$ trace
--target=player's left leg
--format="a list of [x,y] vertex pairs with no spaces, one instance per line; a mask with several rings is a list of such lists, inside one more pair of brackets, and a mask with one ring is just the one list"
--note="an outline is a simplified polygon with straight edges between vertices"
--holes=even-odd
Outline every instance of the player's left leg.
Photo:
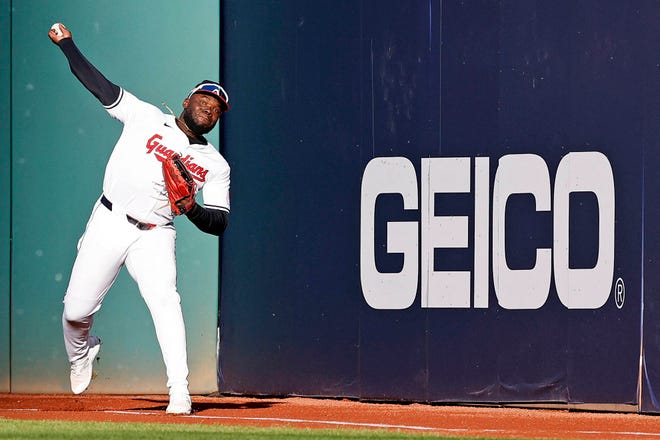
[[[160,227],[153,230],[144,232],[141,238],[134,243],[129,250],[125,263],[129,272],[138,285],[141,294],[151,313],[166,369],[171,399],[167,412],[190,414],[190,400],[188,392],[188,372],[185,327],[180,302],[180,297],[176,288],[175,229],[168,227]],[[174,400],[182,401],[175,409],[172,405]]]

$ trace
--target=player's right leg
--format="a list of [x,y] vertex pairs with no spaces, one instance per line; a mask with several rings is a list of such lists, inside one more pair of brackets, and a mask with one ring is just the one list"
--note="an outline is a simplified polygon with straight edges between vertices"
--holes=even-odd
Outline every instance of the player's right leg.
[[62,318],[64,342],[68,358],[71,363],[71,389],[76,394],[83,392],[88,386],[91,379],[92,363],[98,354],[101,342],[97,337],[90,335],[94,315],[100,308],[105,295],[113,283],[123,263],[130,239],[129,235],[134,229],[126,220],[122,223],[104,207],[97,204],[90,218],[85,232],[78,245],[78,252],[72,271],[64,301],[64,309]]

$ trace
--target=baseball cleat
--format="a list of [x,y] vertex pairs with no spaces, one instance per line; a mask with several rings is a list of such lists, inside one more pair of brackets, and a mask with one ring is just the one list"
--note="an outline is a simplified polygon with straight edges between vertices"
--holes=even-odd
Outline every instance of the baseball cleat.
[[166,414],[183,415],[187,415],[191,414],[192,410],[191,405],[191,399],[189,394],[186,390],[185,392],[175,392],[170,395],[170,399],[169,404],[166,410]]
[[78,361],[71,363],[71,371],[70,375],[71,389],[74,394],[80,394],[87,389],[92,379],[93,363],[99,353],[101,342],[99,338],[95,336],[89,336],[88,341],[88,353],[84,358]]

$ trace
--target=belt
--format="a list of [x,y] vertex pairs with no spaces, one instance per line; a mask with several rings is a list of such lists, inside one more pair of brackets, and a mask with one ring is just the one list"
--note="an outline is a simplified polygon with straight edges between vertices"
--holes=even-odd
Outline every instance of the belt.
[[[126,214],[127,221],[138,228],[138,229],[143,231],[150,230],[156,227],[158,225],[154,224],[141,222],[134,218]],[[102,194],[101,202],[108,210],[112,211],[113,204]]]

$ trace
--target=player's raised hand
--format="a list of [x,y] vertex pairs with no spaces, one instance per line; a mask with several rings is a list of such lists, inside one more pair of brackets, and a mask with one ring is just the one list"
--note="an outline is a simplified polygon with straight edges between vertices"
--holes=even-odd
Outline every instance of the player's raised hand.
[[58,44],[63,39],[68,38],[72,38],[71,32],[61,23],[55,23],[51,28],[48,33],[48,35],[53,42],[53,43]]

